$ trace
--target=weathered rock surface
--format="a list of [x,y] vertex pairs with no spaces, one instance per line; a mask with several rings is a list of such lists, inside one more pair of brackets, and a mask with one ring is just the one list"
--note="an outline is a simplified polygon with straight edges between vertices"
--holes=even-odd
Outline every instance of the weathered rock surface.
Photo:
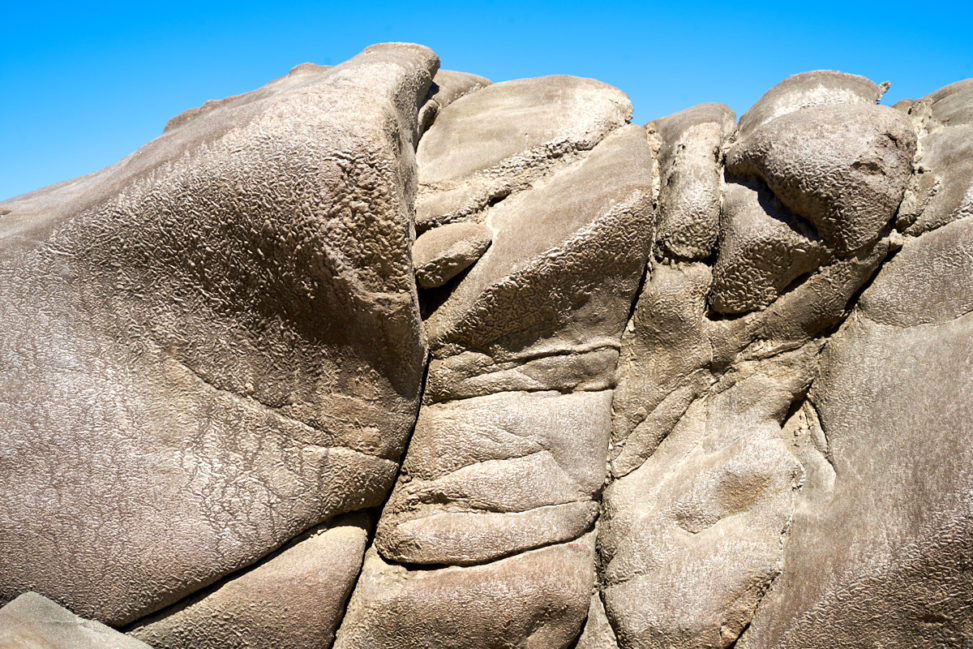
[[[900,647],[968,648],[973,641],[973,347],[973,80],[891,107],[875,105],[886,86],[832,70],[797,74],[769,90],[737,123],[727,106],[707,103],[636,127],[624,93],[594,80],[560,76],[502,82],[446,70],[425,47],[390,43],[332,68],[305,64],[259,90],[190,110],[171,121],[163,136],[111,168],[0,204],[0,602],[33,589],[161,648],[430,649],[630,649]],[[24,600],[67,620],[64,633],[105,633],[35,594],[0,610],[0,620]],[[0,627],[0,644],[15,634],[36,633],[19,618]]]
[[466,222],[458,222],[444,225],[426,232],[417,238],[413,248],[413,262],[415,266],[418,285],[422,288],[435,288],[441,286],[477,261],[487,249],[492,241],[492,234],[489,229],[476,223]]
[[124,635],[101,623],[81,618],[37,593],[26,592],[0,609],[0,649],[151,649],[149,645]]
[[704,259],[709,257],[716,243],[716,236],[721,206],[723,144],[736,131],[735,116],[732,110],[721,104],[702,104],[650,123],[647,128],[656,132],[660,142],[659,164],[660,170],[659,223],[656,237],[657,245],[669,255],[689,259]]
[[[491,247],[426,321],[432,353],[426,396],[399,481],[383,511],[375,539],[376,556],[366,564],[335,647],[360,649],[401,645],[398,630],[421,622],[430,632],[414,646],[474,648],[504,646],[565,648],[575,640],[585,619],[594,580],[594,523],[606,472],[605,457],[610,429],[611,377],[620,336],[649,251],[653,227],[654,163],[645,130],[630,124],[611,133],[587,155],[493,209],[484,222],[495,234]],[[482,594],[471,619],[464,622],[466,603],[482,582],[518,571],[511,586],[524,604]],[[399,566],[428,566],[432,569],[410,572]],[[429,601],[430,589],[442,594],[442,601]],[[463,572],[439,566],[474,566]],[[504,632],[489,631],[505,619]],[[559,611],[557,620],[548,622],[549,611]],[[528,366],[546,360],[543,370]],[[592,354],[607,356],[591,363]]]
[[3,204],[0,298],[2,376],[0,380],[0,601],[30,589],[54,597],[79,614],[114,624],[130,623],[259,560],[298,534],[339,514],[381,505],[391,485],[418,406],[425,354],[411,260],[410,220],[416,184],[412,148],[416,115],[438,62],[431,50],[414,45],[383,45],[330,70],[302,72],[252,100],[213,109],[172,130],[115,166],[75,186],[38,192]]
[[770,305],[797,277],[810,274],[830,258],[829,252],[812,228],[780,204],[766,186],[757,181],[749,183],[728,183],[725,190],[723,216],[720,225],[720,247],[713,270],[713,284],[710,294],[710,306],[721,313],[742,313]]
[[828,444],[828,457],[834,469],[833,483],[797,511],[785,552],[782,575],[764,601],[741,647],[829,647],[858,645],[963,647],[973,636],[973,430],[970,425],[973,383],[973,283],[956,279],[973,274],[973,221],[966,219],[907,242],[900,253],[882,269],[852,315],[825,350],[821,374],[809,394]]
[[811,107],[854,104],[869,105],[877,103],[887,88],[887,84],[879,85],[864,77],[831,70],[818,70],[792,75],[766,92],[754,105],[742,115],[739,121],[739,132],[742,137],[746,137],[763,125],[781,116]]
[[406,646],[421,649],[460,649],[470,647],[498,647],[553,648],[569,646],[579,634],[588,607],[594,576],[594,537],[590,534],[572,542],[535,550],[484,565],[413,571],[401,566],[387,563],[373,551],[368,555],[335,647],[368,647],[372,649],[391,649]]
[[417,150],[420,188],[417,204],[416,224],[420,230],[458,220],[480,220],[477,215],[490,205],[546,175],[562,161],[574,159],[577,153],[592,149],[609,132],[625,123],[632,115],[631,105],[624,93],[601,82],[576,77],[553,76],[497,83],[456,101],[438,115],[434,125],[423,137]]
[[464,96],[491,84],[489,80],[483,77],[467,73],[449,70],[437,70],[425,101],[420,108],[417,120],[419,134],[424,133],[434,122],[440,111],[458,99]]
[[882,229],[893,217],[901,201],[912,172],[912,162],[916,147],[916,135],[907,117],[893,108],[864,104],[818,106],[797,110],[763,124],[736,143],[727,155],[727,172],[735,176],[756,175],[763,179],[781,202],[815,226],[823,239],[838,253],[844,255],[857,252],[877,239]]
[[916,235],[942,226],[952,221],[973,216],[973,82],[966,80],[952,84],[910,104],[909,113],[920,132],[918,169],[906,195],[897,225],[911,235]]
[[362,564],[368,533],[367,518],[361,514],[353,514],[304,534],[274,556],[241,574],[233,576],[169,610],[164,610],[152,619],[141,622],[128,632],[157,649],[190,647],[202,649],[274,649],[282,647],[329,647]]

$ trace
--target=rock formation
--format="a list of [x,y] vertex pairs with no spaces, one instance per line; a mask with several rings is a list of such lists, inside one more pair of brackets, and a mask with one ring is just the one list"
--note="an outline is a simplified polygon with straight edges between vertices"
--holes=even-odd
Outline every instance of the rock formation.
[[[623,92],[595,80],[558,76],[502,82],[444,69],[424,46],[386,43],[333,68],[306,64],[259,90],[205,105],[172,119],[161,137],[106,170],[0,203],[0,605],[0,647],[145,646],[160,648],[539,649],[969,647],[973,634],[973,79],[893,107],[877,104],[886,88],[862,77],[827,70],[797,74],[774,87],[739,119],[722,104],[705,104],[638,126]],[[84,637],[29,639],[56,618],[89,630]]]

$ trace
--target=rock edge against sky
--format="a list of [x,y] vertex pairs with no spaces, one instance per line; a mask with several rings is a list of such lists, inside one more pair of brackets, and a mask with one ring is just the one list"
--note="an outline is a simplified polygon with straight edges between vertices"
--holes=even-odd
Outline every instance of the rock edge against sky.
[[0,604],[0,647],[296,648],[631,649],[655,648],[969,647],[973,629],[973,80],[960,81],[918,100],[879,105],[886,85],[834,70],[798,73],[772,88],[739,119],[723,104],[702,104],[639,127],[626,94],[597,80],[557,75],[492,84],[477,75],[440,69],[435,53],[419,45],[383,43],[333,68],[307,64],[251,93],[211,102],[171,119],[162,136],[109,168],[0,203]]

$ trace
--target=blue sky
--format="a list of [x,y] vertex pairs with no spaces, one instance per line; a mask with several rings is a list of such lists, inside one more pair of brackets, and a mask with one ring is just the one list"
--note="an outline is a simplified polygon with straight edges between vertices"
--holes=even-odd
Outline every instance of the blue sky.
[[475,72],[496,81],[548,74],[571,74],[598,78],[626,91],[635,105],[635,121],[642,123],[697,103],[721,100],[740,114],[771,86],[792,73],[821,68],[838,69],[893,83],[885,103],[922,95],[953,81],[973,76],[973,1],[925,3],[871,2],[698,2],[687,7],[669,3],[472,2],[451,5],[428,2],[237,2],[60,4],[6,1],[3,9],[0,60],[0,200],[102,168],[158,136],[169,117],[206,101],[256,88],[302,62],[338,63],[376,41],[412,41],[427,44],[439,54],[443,67]]

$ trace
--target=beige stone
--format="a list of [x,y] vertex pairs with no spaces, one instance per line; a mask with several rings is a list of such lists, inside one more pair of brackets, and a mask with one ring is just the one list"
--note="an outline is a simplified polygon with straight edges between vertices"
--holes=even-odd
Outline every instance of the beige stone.
[[198,115],[102,173],[6,202],[2,228],[0,300],[0,426],[0,548],[0,602],[35,589],[82,615],[117,625],[132,622],[254,563],[305,530],[343,513],[378,506],[385,500],[415,418],[426,358],[411,260],[411,216],[417,179],[412,148],[416,115],[439,61],[431,51],[418,45],[377,45],[334,69],[302,71],[248,100],[228,103]]

